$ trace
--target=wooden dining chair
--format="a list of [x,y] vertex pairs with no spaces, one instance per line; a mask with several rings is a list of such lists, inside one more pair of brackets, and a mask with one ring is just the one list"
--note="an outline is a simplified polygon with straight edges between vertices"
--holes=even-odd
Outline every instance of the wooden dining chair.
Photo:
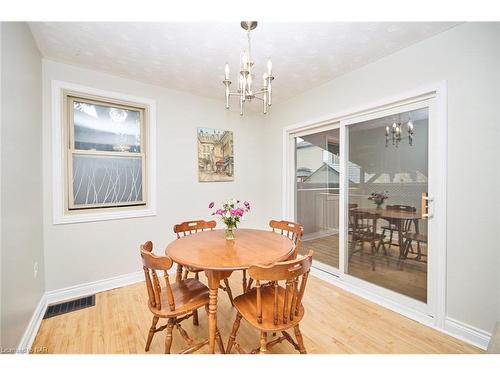
[[[283,220],[280,221],[272,220],[268,223],[274,233],[278,233],[285,236],[289,238],[293,241],[294,245],[294,250],[292,254],[288,260],[291,260],[296,258],[301,248],[302,242],[301,240],[303,235],[303,227],[299,224],[294,222]],[[246,281],[246,270],[243,270],[243,290],[244,292],[251,287],[253,283],[253,279],[249,277],[248,285]]]
[[[209,230],[213,230],[216,226],[216,221],[193,220],[184,222],[174,225],[173,229],[178,239],[201,231]],[[190,267],[185,267],[178,263],[177,270],[176,280],[181,280],[187,278],[190,272],[195,274],[195,279],[199,280],[199,272],[202,272],[204,270]],[[233,298],[232,291],[230,287],[229,282],[227,278],[223,279],[224,287],[222,284],[218,287],[227,293],[231,303],[233,306]]]
[[[209,294],[209,289],[198,280],[191,278],[184,279],[171,284],[169,278],[169,271],[173,264],[172,259],[166,256],[158,256],[153,253],[153,243],[149,241],[140,246],[140,250],[148,296],[148,305],[153,317],[146,344],[145,351],[148,352],[155,333],[166,329],[165,353],[169,355],[172,343],[172,332],[175,327],[189,346],[178,354],[185,354],[195,352],[209,342],[208,338],[201,342],[195,343],[181,326],[181,322],[197,314],[197,309],[204,306],[208,316]],[[216,331],[216,338],[220,351],[224,354],[224,349],[220,333]],[[160,318],[167,318],[167,324],[157,328],[157,324]],[[163,275],[157,274],[163,270]]]
[[377,223],[380,218],[379,214],[372,213],[359,210],[353,210],[349,212],[349,221],[352,226],[351,236],[349,244],[349,261],[354,253],[358,252],[362,255],[364,255],[365,243],[370,244],[370,254],[372,258],[372,269],[375,270],[375,260],[374,258],[378,253],[381,246],[385,255],[387,255],[387,251],[385,247],[384,234],[378,233],[377,230]]
[[[399,242],[393,242],[393,233],[398,231],[397,222],[393,219],[385,219],[388,223],[388,225],[381,226],[382,233],[385,237],[385,231],[389,231],[389,240],[384,244],[387,244],[389,249],[393,246],[399,246]],[[411,206],[405,205],[387,205],[386,208],[388,210],[408,212],[416,212],[416,208]],[[402,224],[402,231],[403,235],[408,232],[411,228],[412,220],[404,220]]]
[[[249,268],[249,276],[255,280],[256,286],[234,299],[237,314],[227,346],[227,353],[230,353],[233,346],[240,353],[247,354],[236,341],[236,337],[242,317],[260,332],[260,347],[249,352],[265,354],[267,349],[285,340],[289,341],[301,354],[306,354],[302,336],[299,325],[304,315],[304,309],[302,302],[312,261],[313,251],[310,251],[307,255],[298,257],[297,259],[280,262],[268,266],[254,265]],[[268,332],[273,333],[281,332],[282,335],[268,342],[267,337]],[[287,331],[292,328],[294,329],[296,342]]]

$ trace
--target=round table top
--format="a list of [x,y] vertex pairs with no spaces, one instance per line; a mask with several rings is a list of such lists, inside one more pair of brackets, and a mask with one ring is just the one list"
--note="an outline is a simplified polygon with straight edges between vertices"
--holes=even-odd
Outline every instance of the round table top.
[[255,264],[269,264],[287,259],[292,253],[294,249],[294,242],[285,236],[269,231],[249,229],[237,229],[235,233],[235,241],[225,240],[225,230],[203,231],[183,237],[172,242],[167,246],[165,253],[176,262],[185,266],[207,270],[235,270],[246,269]]
[[351,210],[362,212],[366,212],[372,214],[376,214],[380,215],[380,217],[388,219],[412,220],[420,219],[422,218],[420,213],[416,212],[397,210],[390,210],[382,208],[379,209],[375,208],[360,208],[358,207]]

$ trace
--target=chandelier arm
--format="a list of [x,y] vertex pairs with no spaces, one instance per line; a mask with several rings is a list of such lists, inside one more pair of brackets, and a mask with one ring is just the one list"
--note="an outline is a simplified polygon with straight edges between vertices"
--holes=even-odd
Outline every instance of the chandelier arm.
[[267,89],[261,89],[261,90],[254,92],[254,95],[266,94],[268,91]]

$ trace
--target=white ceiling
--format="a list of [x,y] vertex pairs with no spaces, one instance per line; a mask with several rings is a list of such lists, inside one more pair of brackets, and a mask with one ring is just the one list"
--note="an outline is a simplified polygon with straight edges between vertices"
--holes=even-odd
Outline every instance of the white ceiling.
[[[235,74],[240,52],[246,45],[245,31],[240,27],[239,22],[223,23],[182,23],[46,22],[29,24],[43,57],[81,66],[169,88],[190,92],[197,95],[221,99],[224,93],[222,82],[225,62],[229,62],[231,68],[231,81],[236,82]],[[256,81],[260,84],[267,57],[272,57],[275,80],[273,87],[274,101],[286,99],[364,65],[452,27],[457,24],[448,22],[388,23],[262,23],[252,33],[252,53],[255,64]]]

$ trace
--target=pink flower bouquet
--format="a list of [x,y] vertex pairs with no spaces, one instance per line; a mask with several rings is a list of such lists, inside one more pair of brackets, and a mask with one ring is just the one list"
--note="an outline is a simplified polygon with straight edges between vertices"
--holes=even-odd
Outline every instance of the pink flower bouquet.
[[370,200],[371,200],[376,204],[377,208],[380,208],[384,201],[390,197],[387,195],[387,191],[384,192],[377,192],[371,193],[371,195],[367,198]]
[[[226,226],[226,239],[230,240],[234,240],[234,231],[237,227],[243,217],[250,209],[250,202],[245,201],[242,205],[239,200],[234,199],[230,199],[223,203],[222,207],[214,210],[211,215],[215,215],[219,216],[222,221]],[[215,203],[211,202],[208,207],[210,209],[214,209]]]

